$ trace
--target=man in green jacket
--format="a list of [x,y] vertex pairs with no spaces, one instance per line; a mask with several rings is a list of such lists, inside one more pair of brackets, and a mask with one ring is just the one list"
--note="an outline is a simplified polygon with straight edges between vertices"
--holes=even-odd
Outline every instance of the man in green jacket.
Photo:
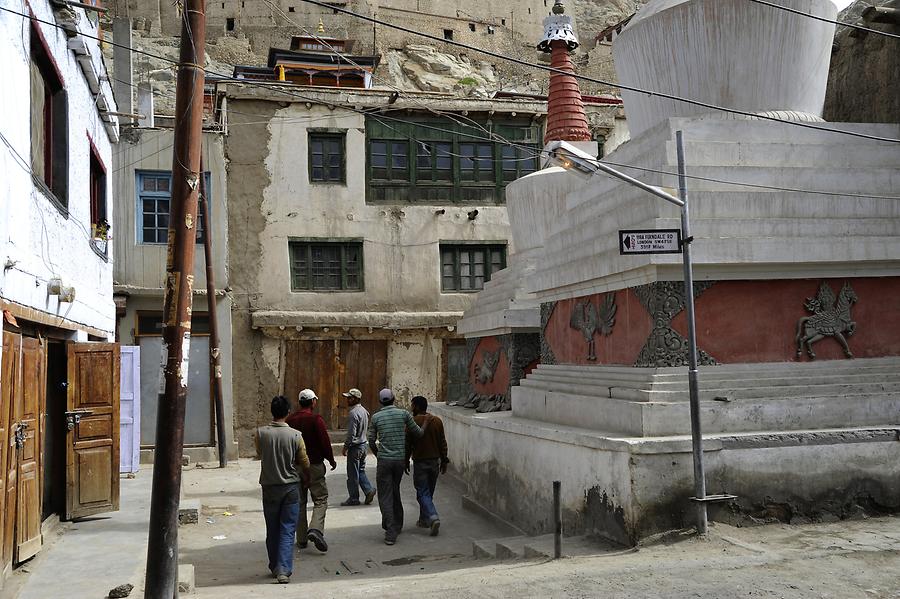
[[384,543],[388,545],[393,545],[402,529],[404,516],[400,491],[400,485],[406,464],[406,433],[420,439],[424,434],[424,430],[417,425],[409,412],[394,405],[395,397],[391,389],[382,389],[378,395],[382,408],[372,416],[368,433],[369,446],[377,457],[376,483],[379,507],[382,515],[382,527],[385,531]]

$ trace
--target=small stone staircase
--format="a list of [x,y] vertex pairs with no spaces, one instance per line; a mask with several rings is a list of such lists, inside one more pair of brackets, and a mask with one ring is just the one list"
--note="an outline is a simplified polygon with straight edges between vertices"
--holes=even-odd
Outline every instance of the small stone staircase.
[[[530,560],[535,559],[539,560],[552,558],[554,554],[554,535],[548,534],[537,536],[517,536],[473,541],[473,556],[480,560]],[[623,549],[596,537],[582,536],[564,537],[562,541],[562,557],[569,557],[604,554]]]

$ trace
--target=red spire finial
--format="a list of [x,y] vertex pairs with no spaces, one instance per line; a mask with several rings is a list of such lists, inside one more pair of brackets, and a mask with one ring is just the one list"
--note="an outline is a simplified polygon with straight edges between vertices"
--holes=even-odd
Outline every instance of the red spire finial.
[[551,53],[551,66],[561,72],[551,72],[548,99],[548,110],[545,143],[552,141],[591,141],[591,136],[578,83],[574,75],[575,71],[569,52],[575,50],[579,44],[573,30],[571,17],[565,15],[561,0],[557,0],[553,8],[553,14],[544,20],[545,34],[537,49]]

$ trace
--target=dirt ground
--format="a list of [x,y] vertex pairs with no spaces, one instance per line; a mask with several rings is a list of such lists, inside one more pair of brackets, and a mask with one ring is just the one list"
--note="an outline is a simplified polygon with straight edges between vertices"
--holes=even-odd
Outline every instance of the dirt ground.
[[[767,597],[771,598],[900,599],[900,517],[874,518],[815,525],[791,526],[778,524],[748,528],[714,525],[707,540],[685,533],[674,533],[634,550],[597,545],[594,550],[579,550],[577,556],[557,560],[476,560],[472,555],[472,541],[512,536],[514,532],[461,508],[462,485],[448,477],[438,482],[437,503],[442,519],[441,536],[433,538],[414,526],[416,515],[414,492],[408,477],[403,480],[407,524],[395,547],[384,546],[377,507],[338,507],[347,494],[342,460],[328,478],[330,493],[326,533],[331,548],[323,555],[311,547],[297,552],[292,585],[274,585],[266,566],[257,462],[242,460],[224,470],[198,468],[184,472],[185,498],[199,500],[205,507],[198,524],[180,528],[180,562],[195,565],[198,598],[223,598],[312,596],[317,597],[497,597],[710,598]],[[370,478],[374,478],[374,464],[370,464]]]

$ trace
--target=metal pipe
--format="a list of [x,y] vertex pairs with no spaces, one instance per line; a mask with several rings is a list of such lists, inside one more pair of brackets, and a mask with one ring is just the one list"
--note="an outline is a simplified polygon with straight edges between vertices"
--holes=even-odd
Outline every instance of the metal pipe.
[[171,599],[177,595],[178,533],[178,511],[180,498],[185,408],[187,392],[192,299],[194,253],[196,238],[197,204],[200,181],[200,160],[202,131],[205,42],[205,0],[186,0],[182,21],[181,42],[176,89],[176,121],[172,168],[172,192],[170,206],[164,304],[164,322],[161,367],[162,388],[159,395],[150,514],[145,589],[145,599]]
[[561,481],[553,481],[553,498],[554,520],[554,558],[559,559],[562,554],[562,521],[561,498]]
[[683,131],[677,130],[676,137],[679,195],[682,201],[681,222],[683,249],[683,259],[686,313],[688,330],[689,354],[689,369],[688,373],[694,480],[695,498],[697,505],[697,529],[699,534],[706,534],[708,530],[706,502],[705,473],[703,460],[701,424],[699,406],[698,373],[698,359],[691,250],[692,237],[691,232],[688,195],[686,185],[686,170],[684,154]]
[[199,212],[202,219],[205,263],[209,327],[209,340],[210,390],[213,395],[220,469],[227,466],[227,445],[225,432],[224,407],[222,387],[222,380],[215,286],[214,265],[211,244],[212,230],[210,224],[210,215],[206,184],[205,169],[201,152],[200,175]]

